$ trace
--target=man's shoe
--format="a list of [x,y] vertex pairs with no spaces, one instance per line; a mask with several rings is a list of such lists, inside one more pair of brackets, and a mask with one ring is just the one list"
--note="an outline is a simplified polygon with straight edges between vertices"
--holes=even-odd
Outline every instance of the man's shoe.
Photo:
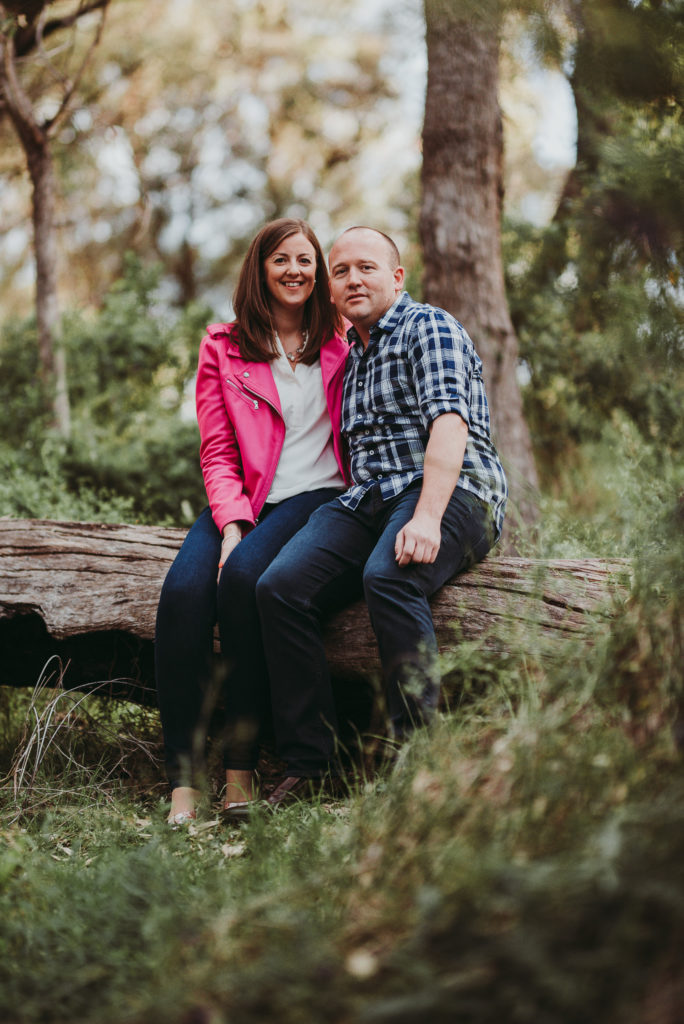
[[322,778],[311,778],[307,776],[291,775],[285,775],[276,785],[269,797],[265,801],[265,805],[273,810],[294,803],[299,800],[314,800],[319,797],[326,797],[339,800],[349,796],[349,785],[342,777],[326,775]]
[[328,777],[320,778],[285,776],[278,783],[265,802],[267,806],[275,809],[293,802],[311,800],[324,795],[333,798],[340,798],[349,794],[348,785],[339,777]]
[[268,807],[274,809],[299,800],[311,799],[317,788],[320,788],[320,780],[307,777],[284,776],[278,783],[265,802]]
[[225,822],[231,824],[239,824],[248,820],[250,813],[257,800],[249,800],[247,801],[239,801],[231,802],[223,806],[219,813],[219,817]]

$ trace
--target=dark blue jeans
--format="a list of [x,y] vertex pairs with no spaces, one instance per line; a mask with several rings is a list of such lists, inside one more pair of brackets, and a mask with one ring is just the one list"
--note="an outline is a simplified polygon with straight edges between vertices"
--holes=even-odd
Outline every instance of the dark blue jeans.
[[[225,703],[224,767],[251,770],[257,763],[262,730],[271,717],[269,685],[255,595],[256,581],[286,543],[307,521],[312,512],[340,492],[327,488],[304,493],[263,508],[257,526],[242,539],[225,563],[218,587],[216,580],[222,539],[207,507],[190,530],[163,584],[157,614],[155,642],[155,664],[159,707],[164,736],[166,769],[171,787],[197,784],[203,773],[208,720],[222,689]],[[213,628],[218,621],[222,656],[218,674],[213,656]]]
[[264,572],[257,585],[257,600],[271,685],[272,708],[279,755],[286,761],[288,775],[316,777],[336,769],[336,714],[321,630],[322,618],[362,585],[378,644],[385,684],[388,714],[394,735],[400,738],[417,725],[430,721],[438,702],[440,685],[436,638],[428,599],[448,579],[483,558],[495,539],[489,510],[477,497],[457,487],[442,518],[440,548],[435,563],[397,566],[394,550],[396,534],[411,518],[420,494],[421,480],[396,497],[384,502],[376,484],[353,512],[336,499],[320,508]]

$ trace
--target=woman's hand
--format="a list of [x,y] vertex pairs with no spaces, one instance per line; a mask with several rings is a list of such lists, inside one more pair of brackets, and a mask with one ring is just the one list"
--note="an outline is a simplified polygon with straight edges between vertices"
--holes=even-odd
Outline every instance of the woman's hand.
[[238,523],[233,522],[226,525],[223,530],[223,537],[217,575],[217,584],[218,584],[223,566],[234,549],[239,543],[242,538],[242,529]]

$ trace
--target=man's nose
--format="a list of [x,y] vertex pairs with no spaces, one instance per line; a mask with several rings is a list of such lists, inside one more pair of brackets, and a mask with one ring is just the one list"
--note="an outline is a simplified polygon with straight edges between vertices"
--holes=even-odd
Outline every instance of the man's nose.
[[361,280],[361,275],[358,269],[354,267],[350,267],[348,274],[348,283],[354,285],[358,285]]

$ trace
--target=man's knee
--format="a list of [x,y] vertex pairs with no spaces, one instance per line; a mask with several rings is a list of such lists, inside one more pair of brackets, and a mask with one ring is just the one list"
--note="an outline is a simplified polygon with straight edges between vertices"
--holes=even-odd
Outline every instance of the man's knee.
[[383,565],[367,564],[363,572],[363,589],[367,603],[371,604],[374,600],[386,598],[394,600],[399,595],[406,595],[407,598],[424,596],[424,590],[409,569],[402,568],[397,565]]
[[283,593],[287,594],[287,574],[282,572],[276,564],[271,564],[261,575],[256,582],[255,587],[256,602],[260,611],[267,611],[279,602]]

